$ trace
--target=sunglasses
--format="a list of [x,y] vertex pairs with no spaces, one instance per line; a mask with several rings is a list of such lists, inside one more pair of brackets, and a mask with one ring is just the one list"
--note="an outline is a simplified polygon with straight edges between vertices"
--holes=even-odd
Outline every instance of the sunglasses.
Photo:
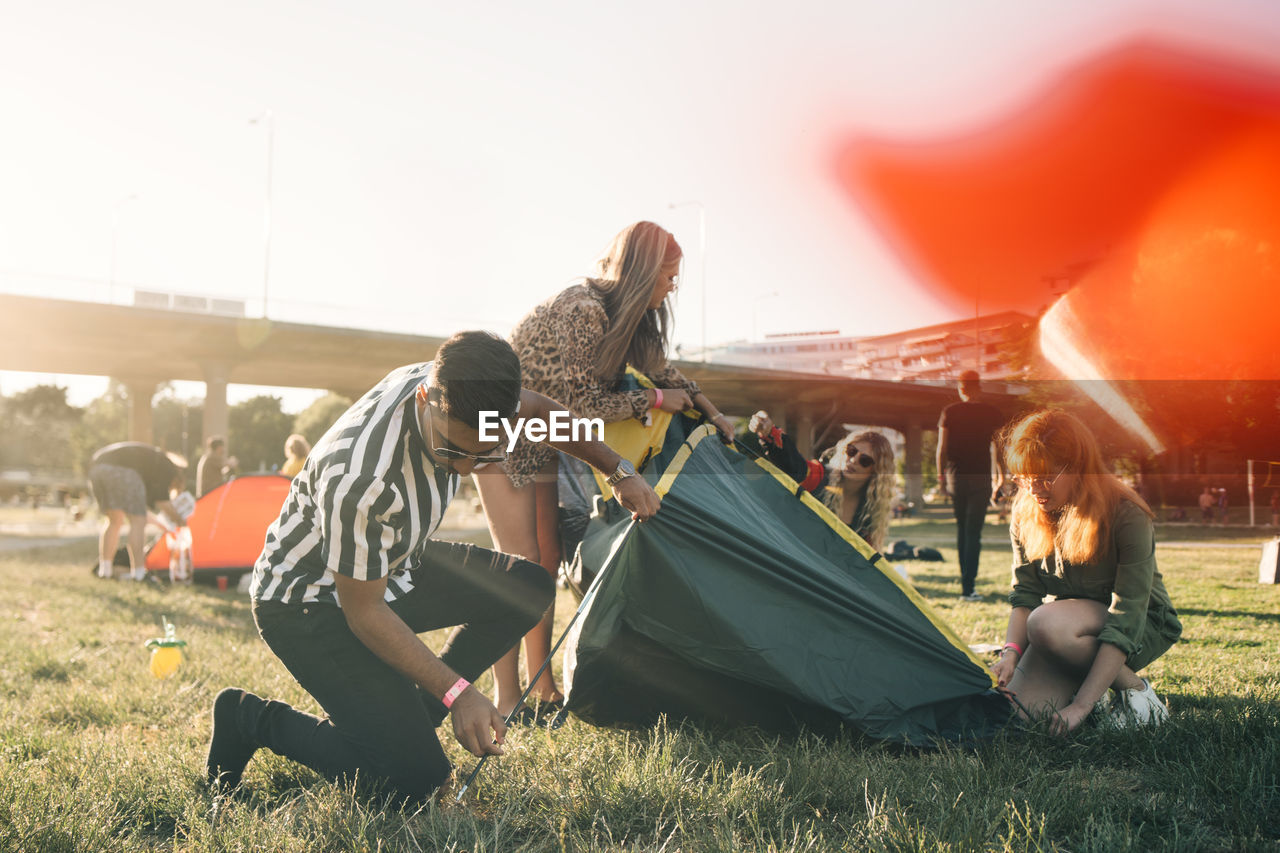
[[855,456],[851,457],[850,460],[859,466],[865,468],[872,468],[875,464],[874,458],[870,455],[864,452],[860,452]]
[[1030,491],[1051,491],[1056,482],[1065,471],[1065,465],[1053,478],[1043,477],[1037,477],[1015,476],[1012,479],[1018,487]]
[[[482,454],[471,453],[459,448],[442,435],[439,436],[443,446],[437,446],[434,440],[436,432],[433,418],[428,414],[428,422],[422,425],[425,435],[432,454],[442,459],[459,461],[468,460],[480,464],[500,463],[506,460],[507,454],[505,450],[497,448]],[[438,405],[438,389],[431,388],[428,392],[429,405],[433,404]]]

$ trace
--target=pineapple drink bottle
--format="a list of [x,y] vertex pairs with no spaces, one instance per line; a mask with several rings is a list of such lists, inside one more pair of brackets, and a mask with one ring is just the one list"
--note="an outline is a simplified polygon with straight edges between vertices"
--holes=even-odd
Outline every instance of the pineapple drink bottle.
[[146,640],[145,646],[151,649],[150,672],[157,678],[168,678],[176,672],[183,660],[182,649],[187,643],[176,638],[174,625],[168,621],[166,617],[162,617],[165,628],[165,633],[163,637]]

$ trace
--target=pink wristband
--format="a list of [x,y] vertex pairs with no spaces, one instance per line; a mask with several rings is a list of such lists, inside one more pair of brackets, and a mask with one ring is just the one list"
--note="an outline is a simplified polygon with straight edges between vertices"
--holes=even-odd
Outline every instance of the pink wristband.
[[658,388],[655,388],[655,400],[652,408],[659,409],[661,408],[664,397],[662,389]]
[[446,693],[441,700],[446,709],[450,709],[456,698],[471,684],[464,678],[460,677]]
[[1017,652],[1020,658],[1024,655],[1023,650],[1021,646],[1013,642],[1007,642],[1003,647],[1003,649],[1009,649],[1011,648]]

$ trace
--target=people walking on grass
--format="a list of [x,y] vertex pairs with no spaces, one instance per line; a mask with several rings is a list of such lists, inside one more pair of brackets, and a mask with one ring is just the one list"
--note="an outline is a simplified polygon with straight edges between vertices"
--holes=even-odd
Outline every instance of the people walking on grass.
[[174,503],[175,496],[183,495],[185,499],[177,501],[188,515],[195,501],[185,491],[187,461],[180,456],[141,442],[119,442],[100,449],[93,455],[88,474],[91,492],[105,519],[99,538],[99,561],[97,573],[100,578],[113,577],[113,564],[122,529],[128,524],[127,546],[132,579],[142,580],[146,577],[144,543],[149,508],[163,515],[169,525],[183,525],[185,517]]
[[[452,770],[435,733],[447,714],[458,742],[473,755],[500,754],[506,726],[497,708],[471,684],[539,620],[555,594],[551,578],[541,567],[516,555],[431,538],[462,476],[504,459],[505,440],[492,441],[481,428],[481,416],[550,420],[567,413],[557,402],[522,388],[520,362],[508,343],[486,332],[463,332],[442,343],[433,362],[397,368],[354,404],[318,441],[269,531],[251,580],[252,612],[263,640],[326,714],[323,718],[235,687],[223,690],[216,698],[206,769],[209,781],[224,789],[236,787],[256,750],[265,747],[334,780],[370,783],[398,796],[420,802],[444,783]],[[657,512],[660,500],[649,485],[604,444],[587,437],[553,444],[611,475],[616,497],[641,522]],[[457,625],[438,656],[416,635]]]
[[[939,490],[945,496],[950,496],[957,525],[957,550],[961,583],[960,599],[979,602],[983,597],[975,591],[981,548],[981,537],[988,507],[998,496],[1004,480],[1004,473],[999,455],[993,453],[993,437],[1005,421],[999,409],[981,399],[980,375],[970,369],[961,374],[958,384],[959,401],[943,409],[938,425],[937,464]],[[993,454],[996,462],[997,480],[992,484],[992,466]]]
[[1076,417],[1060,411],[1040,411],[1020,419],[1007,431],[1004,459],[1019,488],[1012,506],[1013,584],[1005,647],[993,669],[999,686],[1008,689],[1033,718],[1049,720],[1052,731],[1064,735],[1076,729],[1097,708],[1105,721],[1122,726],[1160,723],[1169,713],[1147,680],[1136,674],[1167,651],[1181,634],[1181,626],[1155,561],[1153,513],[1143,499],[1106,469],[1095,438]]
[[896,479],[892,445],[884,435],[873,430],[847,434],[825,456],[825,462],[807,459],[799,452],[791,438],[775,426],[767,411],[759,410],[749,421],[750,436],[754,438],[755,449],[822,501],[848,526],[878,552],[884,547],[891,516]]
[[[510,339],[521,360],[524,386],[560,401],[577,416],[610,423],[633,418],[646,422],[652,409],[673,413],[694,409],[703,413],[729,442],[733,436],[732,425],[695,384],[669,364],[667,353],[672,314],[667,297],[676,290],[683,254],[673,235],[652,222],[637,222],[618,232],[601,258],[595,275],[566,289],[534,308],[515,328]],[[478,470],[474,478],[496,548],[538,562],[554,578],[562,559],[558,525],[557,454],[548,445],[519,439],[505,462]],[[521,693],[517,647],[494,667],[495,701],[503,715],[512,711]],[[550,653],[553,612],[549,609],[524,639],[527,673],[532,677]],[[548,667],[529,693],[546,711],[557,709],[563,698]],[[624,391],[617,388],[628,364],[646,376],[656,387]],[[536,716],[533,709],[520,709],[521,721],[533,722]]]

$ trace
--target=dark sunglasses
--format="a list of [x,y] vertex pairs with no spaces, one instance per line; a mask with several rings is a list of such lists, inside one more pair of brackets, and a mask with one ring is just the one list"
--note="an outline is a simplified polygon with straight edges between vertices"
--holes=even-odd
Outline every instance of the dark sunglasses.
[[875,466],[875,461],[873,457],[866,453],[861,452],[849,460],[854,462],[861,467],[866,468],[871,468]]
[[497,463],[505,461],[507,457],[506,450],[497,449],[498,453],[475,454],[464,451],[450,445],[447,439],[441,436],[442,441],[449,446],[437,447],[432,438],[436,430],[432,426],[428,431],[428,442],[433,454],[441,458],[451,460],[470,460],[480,464]]
[[[459,449],[444,436],[440,436],[444,446],[437,447],[433,438],[436,432],[433,419],[429,416],[430,422],[424,430],[431,452],[440,458],[450,460],[470,460],[480,464],[500,463],[506,460],[507,454],[505,450],[495,447],[496,453],[492,451],[482,454],[475,454]],[[427,394],[428,405],[439,406],[439,388],[429,388]]]

